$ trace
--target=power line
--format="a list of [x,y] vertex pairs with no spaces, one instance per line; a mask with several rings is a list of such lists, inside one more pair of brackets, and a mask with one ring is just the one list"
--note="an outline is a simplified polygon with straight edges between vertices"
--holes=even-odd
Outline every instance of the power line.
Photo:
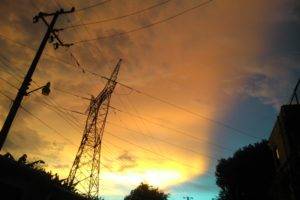
[[[71,118],[72,118],[71,122],[72,120],[76,125],[76,123],[80,125],[81,123],[82,122],[78,122],[80,121],[70,113],[72,111],[67,110],[69,112],[66,112],[66,110],[67,109],[65,109],[54,101],[53,99],[49,99],[49,102],[50,100],[52,106],[53,106],[62,113],[65,114]],[[76,122],[73,121],[75,120]]]
[[[1,38],[6,40],[19,46],[21,46],[33,51],[35,51],[35,48],[23,43],[17,41],[7,37],[0,33],[0,36]],[[45,51],[45,55],[51,58],[56,61],[61,63],[72,67],[73,69],[74,65],[62,59],[58,58],[53,55],[49,54],[46,52]],[[84,69],[84,71],[91,75],[99,77],[104,77],[100,75],[89,70],[82,68],[81,69],[81,70]]]
[[[86,116],[86,114],[84,113],[73,110],[63,107],[57,105],[49,104],[43,101],[38,101],[49,107],[51,107],[57,109],[58,111],[57,113],[57,111],[50,109],[53,111],[57,114],[70,125],[74,128],[75,128],[73,125],[76,125],[76,129],[81,127],[75,122],[71,120],[72,125],[71,123],[66,119],[59,113],[58,112],[63,112],[63,114],[69,114],[60,110],[62,110]],[[133,116],[138,117],[139,119],[147,121],[156,125],[158,125],[164,128],[167,128],[180,133],[184,133],[183,131],[180,131],[176,129],[165,126],[166,125],[162,126],[162,125],[152,121],[150,121],[141,116],[137,114],[131,114],[130,112],[122,111],[119,109],[112,107],[110,107],[117,111],[132,115]],[[126,129],[132,132],[139,133],[146,136],[159,141],[170,144],[170,145],[175,146],[180,148],[180,146],[175,144],[173,144],[164,140],[150,136],[144,133],[131,129],[127,127],[122,126],[112,122],[107,122],[113,125],[121,128]],[[197,137],[185,133],[185,137],[186,136],[191,137],[194,139],[201,140],[199,141],[205,142],[210,145],[212,145],[223,150],[227,150],[228,151],[233,152],[233,149],[230,149],[226,147],[223,147],[219,145],[213,143],[207,142],[209,141],[204,141]],[[183,148],[186,150],[191,151],[195,153],[199,153],[184,147],[181,148]],[[216,159],[218,158],[214,158],[212,159]]]
[[[85,70],[81,65],[78,60],[74,55],[69,48],[67,50],[69,51],[70,55],[75,62],[76,66],[80,69],[81,69],[84,74],[85,72]],[[97,50],[100,54],[100,55],[104,56],[102,52],[99,47],[95,44],[95,46]],[[91,35],[87,27],[85,25],[84,28],[89,36],[90,38],[91,36]],[[59,0],[54,0],[57,5],[57,6],[61,8],[61,6],[59,2],[57,1]],[[71,21],[67,15],[67,19],[70,24],[73,25]],[[76,34],[80,36],[79,32],[75,28]],[[79,18],[80,23],[82,23],[82,21],[81,17],[78,16]],[[88,50],[93,54],[93,50],[92,52],[89,48]],[[96,63],[98,61],[93,57],[95,59]]]
[[5,79],[1,77],[0,78],[1,80],[5,82],[9,85],[17,90],[18,90],[18,86],[17,88],[16,86],[12,84],[8,81]]
[[[60,118],[66,122],[72,127],[75,129],[81,129],[80,125],[78,125],[78,122],[75,122],[71,119],[67,117],[70,116],[74,119],[74,117],[76,121],[77,120],[74,116],[68,113],[63,111],[60,106],[54,105],[53,104],[56,104],[54,100],[53,100],[52,104],[47,103],[46,102],[42,100],[43,101],[38,101],[40,102],[47,108],[52,111],[56,113]],[[11,86],[18,90],[18,88],[8,82],[7,80],[0,77],[0,79],[4,81]],[[61,115],[64,114],[65,114],[65,116]],[[35,85],[39,86],[38,84]],[[8,97],[7,95],[6,97]]]
[[[57,130],[49,125],[44,121],[25,108],[24,106],[21,106],[21,109],[26,112],[26,113],[30,115],[44,125],[48,128],[53,131],[57,134],[63,138],[71,144],[76,146],[72,141],[67,138],[61,133]],[[13,99],[4,93],[5,92],[0,91],[0,95],[1,94],[7,98],[12,101],[14,101]]]
[[[75,94],[71,92],[69,92],[63,89],[56,87],[54,87],[55,90],[60,92],[63,93],[79,98],[86,100],[91,100],[91,99],[81,95]],[[17,78],[15,77],[17,76],[21,78],[23,78],[23,77],[19,75],[14,72],[12,73],[5,71],[4,72],[9,74],[10,75],[19,82],[22,82]],[[10,67],[9,65],[5,63],[0,59],[0,63],[1,61],[7,68],[11,69],[11,65]],[[39,88],[41,86],[39,85],[34,81],[33,81]],[[7,80],[5,80],[3,81],[7,82]],[[0,57],[2,57],[1,54]],[[14,86],[12,87],[17,87],[15,86]],[[10,84],[9,82],[8,84]]]
[[[185,163],[180,162],[169,158],[165,156],[160,155],[162,154],[157,154],[154,152],[148,149],[144,148],[140,146],[135,145],[135,144],[130,142],[126,140],[126,141],[122,139],[119,136],[118,139],[122,141],[135,146],[145,151],[145,152],[149,152],[156,156],[161,158],[165,160],[168,160],[182,166],[184,166],[188,168],[193,168],[199,170],[199,169],[193,166],[189,165]],[[204,173],[199,176],[206,176],[215,178],[214,174],[212,172],[208,171]],[[122,150],[126,150],[125,148],[108,141],[105,141],[110,144],[110,145]],[[160,164],[159,162],[158,164]]]
[[[33,51],[35,51],[37,50],[33,47],[23,43],[17,41],[7,37],[4,35],[0,33],[0,36],[1,38],[6,40],[19,46],[20,46],[24,47]],[[57,60],[56,61],[67,65],[70,66],[74,67],[74,65],[62,59],[56,57],[56,56],[49,54],[46,52],[45,51],[45,55],[53,59],[53,60]]]
[[[69,118],[67,116],[68,116],[65,112],[61,111],[62,110],[58,107],[52,104],[50,104],[44,101],[37,101],[45,105],[42,106],[44,106],[50,110],[51,110],[57,114],[58,116],[72,127],[77,130],[80,130],[81,126],[76,123],[78,122],[75,122]],[[66,116],[65,116],[61,114],[65,114]]]
[[[127,101],[128,105],[132,107],[134,111],[137,115],[140,115],[138,111],[134,105],[135,104],[131,104],[128,97],[126,95],[125,97],[127,98],[125,98]],[[147,125],[142,118],[139,118],[139,119],[142,123],[144,126],[146,130],[146,132],[150,133],[148,127],[145,125]],[[156,149],[160,152],[164,152],[160,149],[159,144],[157,148],[156,146],[155,149]],[[123,103],[122,98],[122,97],[119,98]],[[152,134],[150,134],[150,137],[152,137]],[[143,131],[142,133],[144,133]]]
[[114,137],[122,141],[137,147],[143,150],[151,153],[165,159],[176,163],[187,167],[189,168],[193,168],[198,170],[200,169],[196,167],[188,164],[187,163],[183,163],[166,156],[162,155],[151,150],[137,144],[125,139],[111,133],[107,131],[105,131],[105,133]]
[[[131,87],[125,84],[118,81],[117,82],[118,84],[124,87],[136,92],[136,93],[141,94],[148,97],[158,101],[162,103],[166,104],[193,115],[211,122],[212,123],[216,124],[225,128],[232,130],[236,133],[247,136],[254,139],[263,139],[260,137],[254,136],[242,130],[236,128],[230,125],[220,121],[212,119],[190,110],[181,106],[175,104],[163,99],[147,93],[141,91],[137,89]],[[30,47],[27,45],[20,43],[0,34],[0,37],[4,38],[12,42],[17,44],[28,48],[33,49],[34,48]],[[107,79],[106,77],[86,69],[85,70],[86,72],[94,76],[97,76],[102,78]],[[50,55],[47,55],[57,60],[68,65],[74,66],[73,65],[63,60],[62,60]],[[206,3],[206,4],[210,2],[211,0],[207,2]]]
[[167,3],[172,0],[166,0],[150,6],[143,9],[142,9],[126,14],[115,17],[104,19],[98,21],[83,23],[78,24],[69,26],[63,27],[64,30],[72,28],[84,26],[97,24],[107,22],[114,21],[125,18],[139,14],[144,12],[155,8],[163,5]]
[[[40,118],[35,115],[24,107],[22,106],[21,105],[21,109],[34,118],[44,125],[48,128],[53,131],[58,135],[60,136],[66,141],[73,146],[77,147],[77,145],[75,144],[61,133],[57,130],[49,125],[44,121]],[[5,97],[12,101],[13,101],[13,99],[1,91],[0,90],[0,94],[1,94]],[[101,162],[100,163],[101,165],[106,168],[110,170],[106,165]]]
[[[133,114],[129,112],[121,110],[117,108],[111,106],[109,107],[113,109],[123,113],[133,116],[145,121],[161,127],[167,129],[174,131],[185,136],[207,144],[211,146],[213,146],[222,150],[225,150],[229,152],[234,152],[234,149],[229,148],[218,144],[207,141],[188,133],[184,131],[158,123],[136,114]],[[144,133],[143,134],[141,130],[140,132],[137,131],[124,126],[119,125],[110,121],[108,121],[106,122],[113,125],[136,133],[140,133],[149,137],[156,140],[160,140],[163,142],[167,142],[162,140],[148,135]],[[78,114],[86,116],[86,114],[82,112],[77,111],[62,107],[61,108],[61,109]]]
[[79,12],[89,9],[102,5],[111,1],[113,0],[105,0],[103,1],[102,1],[98,3],[96,3],[92,5],[85,7],[80,8],[75,10],[75,12]]
[[[257,137],[250,134],[242,130],[236,128],[230,125],[220,121],[212,119],[200,114],[190,110],[186,108],[179,105],[175,104],[163,99],[158,97],[141,91],[131,87],[118,81],[116,81],[118,84],[122,86],[132,90],[139,94],[141,94],[148,97],[160,102],[168,105],[178,109],[195,116],[206,120],[210,122],[218,125],[231,130],[242,135],[247,136],[254,139],[262,139],[261,137]],[[107,79],[107,78],[100,75],[98,76],[100,76],[103,78]]]
[[20,45],[18,46],[23,46],[24,47],[32,50],[35,51],[35,48],[32,47],[23,43],[16,41],[7,37],[2,34],[0,34],[0,38],[1,36],[2,38],[11,42]]
[[166,22],[180,16],[185,14],[186,13],[201,7],[206,5],[213,1],[214,0],[209,0],[205,2],[197,5],[193,7],[186,9],[176,14],[158,21],[133,29],[123,32],[118,33],[105,36],[98,37],[90,39],[82,40],[73,42],[74,45],[77,44],[85,42],[87,42],[104,39],[109,38],[110,38],[123,35],[128,34],[135,32],[152,27],[153,26]]
[[[160,102],[176,108],[183,111],[193,115],[211,122],[212,123],[216,124],[225,128],[235,131],[235,132],[248,137],[255,139],[263,139],[263,138],[251,135],[250,133],[244,131],[234,127],[230,125],[220,121],[212,119],[200,114],[183,107],[175,104],[163,99],[158,97],[141,91],[137,89],[131,87],[125,84],[118,81],[116,81],[116,83],[124,87],[136,92],[136,93],[141,94],[150,98],[151,98]],[[85,70],[89,73],[95,76],[101,77],[102,78],[107,79],[107,78],[101,75],[88,70]],[[78,96],[81,98],[85,98],[86,97]],[[79,97],[76,95],[72,95],[77,97]]]
[[[149,94],[133,88],[129,86],[118,81],[117,82],[118,84],[122,86],[138,93],[146,96],[153,99],[163,103],[167,104],[176,108],[198,117],[209,121],[225,128],[235,131],[235,132],[240,134],[245,135],[254,139],[262,139],[261,137],[257,137],[250,134],[246,132],[236,128],[223,122],[215,120],[199,114],[193,111],[191,111],[185,108],[170,102],[158,97]],[[74,94],[72,94],[69,92],[64,91],[62,90],[58,90],[61,92],[67,93],[76,97],[77,97],[88,100],[88,98]],[[92,75],[107,79],[107,78],[101,75],[88,70],[85,71],[89,73]]]
[[[154,152],[148,149],[131,142],[115,135],[107,131],[104,131],[108,134],[119,139],[125,142],[133,145],[145,151],[149,152],[165,159],[176,163],[181,165],[185,165],[186,167],[199,169],[191,165],[189,165],[185,163],[180,162],[162,155]],[[64,136],[55,129],[42,120],[31,112],[22,106],[21,105],[21,109],[25,111],[28,114],[39,121],[48,128],[50,129],[63,138],[72,145],[75,146],[76,146],[73,142]],[[14,100],[0,90],[0,94],[1,94],[10,100],[12,101]],[[110,170],[110,168],[105,165],[101,162],[101,165],[106,168]],[[210,176],[214,176],[210,173],[206,173],[205,175]]]
[[[119,159],[120,155],[119,155],[116,153],[112,151],[110,147],[115,145],[109,142],[106,143],[110,144],[109,148],[105,143],[106,142],[103,142],[102,146],[106,148],[104,149],[103,147],[102,150],[107,150],[102,152],[105,154],[107,153],[110,157],[108,158],[106,157],[102,154],[110,163],[114,162],[114,161],[120,165],[119,168],[126,168],[126,166],[130,165],[133,163],[128,160],[124,159],[124,160]],[[113,171],[111,168],[110,171]],[[124,152],[124,149],[120,149],[123,150]],[[126,153],[126,150],[125,151]]]
[[143,120],[158,126],[169,130],[174,131],[185,136],[193,139],[199,141],[204,142],[208,144],[216,147],[221,149],[225,149],[232,152],[234,150],[227,147],[225,147],[221,145],[204,140],[191,134],[181,130],[175,129],[177,128],[167,126],[153,121],[141,116],[136,115],[119,109],[111,106],[109,107],[111,108],[118,111],[138,118],[143,118]]
[[117,124],[110,121],[107,121],[108,123],[113,125],[114,126],[119,127],[123,129],[125,129],[131,132],[144,135],[145,136],[153,139],[154,140],[159,141],[161,142],[177,148],[194,153],[195,154],[206,157],[213,160],[218,160],[219,158],[213,156],[207,155],[191,149],[184,147],[168,141],[160,139],[160,138],[150,136],[150,135],[140,132],[137,131],[123,126]]
[[66,91],[66,90],[55,87],[54,88],[54,89],[62,93],[66,94],[79,98],[86,100],[91,100],[91,98],[87,98],[87,97],[76,94]]
[[[70,143],[76,146],[74,143],[67,138],[65,137],[55,129],[54,128],[50,126],[45,122],[28,110],[22,106],[21,108],[27,113],[39,121],[44,125],[58,134]],[[173,162],[179,163],[180,164],[178,161],[168,158],[159,154],[148,149],[135,144],[127,140],[125,140],[111,133],[108,133],[111,135],[128,143],[133,144],[138,147],[143,149],[144,150],[155,154],[161,156],[159,157],[164,157],[165,159],[170,160]],[[2,95],[3,95],[8,98],[12,101],[14,100],[8,96],[0,91]],[[184,165],[191,167],[194,167],[186,164],[185,164]],[[210,158],[214,159],[218,159],[216,158],[210,157]],[[174,145],[175,144],[169,143],[170,144]],[[195,153],[198,153],[194,151],[192,151]],[[48,103],[47,105],[49,105]],[[208,157],[207,155],[206,157]],[[182,164],[184,163],[180,163]]]
[[13,101],[13,99],[0,90],[0,93],[5,97],[12,101]]
[[[3,39],[8,41],[19,46],[21,46],[33,51],[35,51],[36,50],[32,47],[28,45],[17,41],[7,37],[0,33],[0,37]],[[56,61],[66,65],[69,66],[74,67],[74,65],[60,58],[58,58],[55,56],[47,53],[47,52],[43,53],[50,58],[51,58]],[[80,68],[81,66],[80,70],[84,70],[86,73],[84,74],[89,74],[96,77],[105,77],[94,72],[84,68],[81,65]],[[22,76],[21,78],[23,78]]]
[[[13,77],[15,76],[13,73],[6,71],[3,69],[1,69],[1,71]],[[19,81],[21,80],[16,79]]]
[[[50,101],[51,104],[49,104],[44,101],[39,101],[42,103],[46,104],[46,105],[54,108],[60,112],[62,112],[62,113],[70,116],[74,119],[77,120],[74,116],[68,113],[63,111],[64,110],[78,114],[85,115],[85,114],[80,112],[68,109],[65,108],[58,105],[54,100],[46,99],[46,100]],[[59,88],[55,87],[54,89],[57,91],[79,98],[86,100],[91,100],[91,99],[69,92]],[[10,82],[5,79],[4,80],[1,76],[0,79],[7,83],[8,84],[12,87],[18,90],[18,88],[10,83]],[[12,77],[19,82],[20,82],[15,76],[16,74],[11,73]],[[40,87],[34,80],[33,82],[39,87]],[[49,96],[50,98],[52,97],[50,96]],[[5,70],[4,72],[6,72]],[[56,112],[55,110],[54,112]]]
[[[60,92],[66,94],[79,98],[86,100],[91,100],[91,99],[86,97],[75,94],[56,87],[54,87],[55,90]],[[70,112],[74,112],[78,114],[78,113],[80,114],[84,114],[76,111],[70,110],[69,110],[60,106],[56,105],[58,104],[54,102],[54,99],[52,103],[53,104],[57,104],[55,105],[46,104],[49,106],[54,106],[57,110],[62,109],[66,110]],[[10,83],[10,82],[5,79],[4,80],[1,76],[0,79],[2,80],[12,87],[18,90],[18,88]],[[21,82],[20,80],[16,78],[16,75],[18,74],[9,73],[13,78],[19,82]],[[39,83],[38,85],[34,80],[33,82],[36,86],[40,87]],[[3,71],[7,73],[9,72]],[[43,102],[41,103],[45,103],[47,102]],[[65,113],[63,114],[67,114],[69,113]],[[63,112],[62,110],[61,112]]]
[[[70,117],[77,119],[68,113],[65,112],[61,110],[60,106],[53,104],[57,104],[56,103],[53,99],[51,103],[52,104],[46,103],[43,99],[42,101],[38,101],[44,104],[43,106],[44,106],[50,110],[52,110],[54,112],[65,121],[71,126],[74,128],[80,128],[80,126],[75,122],[71,119],[67,117],[70,116],[72,116]],[[10,82],[5,79],[4,80],[1,76],[0,79],[4,81],[12,87],[13,87],[18,90],[18,88],[10,83]],[[13,78],[20,82],[15,76],[17,74],[12,74]],[[39,87],[40,87],[34,80],[33,82]],[[65,114],[67,116],[62,116],[61,113]],[[50,99],[48,99],[46,100],[50,101]],[[10,67],[8,64],[7,67]],[[33,94],[35,94],[34,92]],[[52,108],[49,108],[50,107]]]
[[10,71],[12,72],[5,71],[5,73],[7,73],[13,76],[11,73],[14,73],[16,69],[18,71],[19,72],[14,75],[18,77],[20,78],[16,78],[20,81],[24,78],[22,72],[21,73],[19,69],[12,68],[14,67],[9,66],[9,64],[5,63],[10,61],[5,57],[6,56],[0,55],[0,56],[0,61],[3,65],[1,66],[3,66]]

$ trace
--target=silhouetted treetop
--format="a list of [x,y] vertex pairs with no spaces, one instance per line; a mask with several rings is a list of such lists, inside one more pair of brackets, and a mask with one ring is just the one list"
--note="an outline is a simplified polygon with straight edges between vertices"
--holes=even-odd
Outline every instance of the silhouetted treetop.
[[5,153],[7,154],[1,155],[0,154],[1,162],[9,162],[17,166],[19,171],[29,170],[33,171],[35,175],[40,177],[41,180],[50,184],[56,185],[56,186],[68,191],[76,193],[75,192],[75,185],[71,186],[67,184],[64,180],[59,178],[58,174],[52,174],[51,172],[47,172],[44,168],[44,166],[45,162],[43,160],[39,160],[31,162],[29,162],[26,154],[24,154],[16,160],[10,153]]
[[166,194],[163,192],[158,190],[158,188],[155,188],[147,184],[141,183],[137,188],[131,191],[129,195],[124,198],[124,200],[167,200],[168,198],[168,194]]
[[269,195],[268,195],[271,183],[275,172],[275,168],[271,150],[268,145],[268,142],[264,140],[263,142],[257,143],[253,145],[249,145],[235,152],[233,156],[227,159],[221,159],[217,165],[215,174],[217,179],[216,182],[221,189],[219,196],[219,200],[246,200],[255,199],[257,200],[262,199],[266,200],[269,199]]

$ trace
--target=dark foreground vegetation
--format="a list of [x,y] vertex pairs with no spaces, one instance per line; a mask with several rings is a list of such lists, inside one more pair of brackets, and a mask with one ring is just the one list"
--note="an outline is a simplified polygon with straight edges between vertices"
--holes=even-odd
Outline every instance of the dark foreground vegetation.
[[44,161],[40,160],[31,162],[28,161],[26,154],[25,154],[18,159],[14,159],[14,157],[8,153],[4,155],[0,155],[0,187],[1,199],[6,200],[15,200],[19,199],[26,200],[38,200],[42,199],[53,200],[87,200],[89,199],[77,193],[74,186],[70,186],[66,184],[64,180],[59,179],[58,175],[50,172],[45,171],[43,167]]
[[299,121],[300,117],[300,103],[281,106],[280,113],[274,126],[270,137],[268,141],[265,140],[255,144],[247,146],[235,152],[233,156],[229,158],[220,160],[216,168],[216,183],[221,189],[217,199],[220,200],[300,200],[300,125]]
[[272,183],[275,175],[275,167],[273,159],[272,152],[269,146],[267,141],[263,141],[253,145],[249,145],[235,152],[233,156],[227,159],[221,159],[218,164],[216,168],[216,172],[217,184],[221,189],[218,200],[237,200],[241,199],[270,200],[272,199],[271,190]]
[[124,200],[167,200],[169,195],[158,189],[148,185],[148,184],[141,183],[137,188],[131,191],[129,195],[124,198]]

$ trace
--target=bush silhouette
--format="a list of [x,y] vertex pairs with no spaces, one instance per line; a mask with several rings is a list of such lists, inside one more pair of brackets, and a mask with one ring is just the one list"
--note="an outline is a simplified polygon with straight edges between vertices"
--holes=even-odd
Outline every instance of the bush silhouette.
[[124,200],[167,200],[169,195],[164,193],[164,192],[158,190],[158,188],[153,188],[153,187],[148,185],[148,184],[141,183],[137,188],[131,191],[129,195],[124,198]]
[[221,159],[217,165],[215,174],[217,179],[216,181],[217,185],[221,188],[218,198],[220,200],[254,200],[252,199],[259,200],[261,199],[266,200],[270,199],[269,194],[270,187],[275,173],[275,168],[271,150],[268,145],[268,142],[264,140],[263,142],[257,143],[253,145],[249,145],[241,149],[234,153],[233,157],[226,159]]

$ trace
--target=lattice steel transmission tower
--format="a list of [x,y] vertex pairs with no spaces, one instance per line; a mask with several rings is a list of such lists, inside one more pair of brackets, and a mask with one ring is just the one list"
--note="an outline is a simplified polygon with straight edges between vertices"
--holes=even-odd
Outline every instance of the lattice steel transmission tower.
[[117,64],[113,71],[104,88],[96,98],[92,98],[88,110],[88,116],[86,121],[85,128],[81,142],[80,146],[77,153],[73,164],[67,179],[68,184],[71,185],[75,184],[78,191],[86,195],[91,198],[98,198],[99,188],[100,159],[101,153],[101,145],[110,102],[111,96],[114,90],[116,83],[116,81],[122,60],[120,59]]

